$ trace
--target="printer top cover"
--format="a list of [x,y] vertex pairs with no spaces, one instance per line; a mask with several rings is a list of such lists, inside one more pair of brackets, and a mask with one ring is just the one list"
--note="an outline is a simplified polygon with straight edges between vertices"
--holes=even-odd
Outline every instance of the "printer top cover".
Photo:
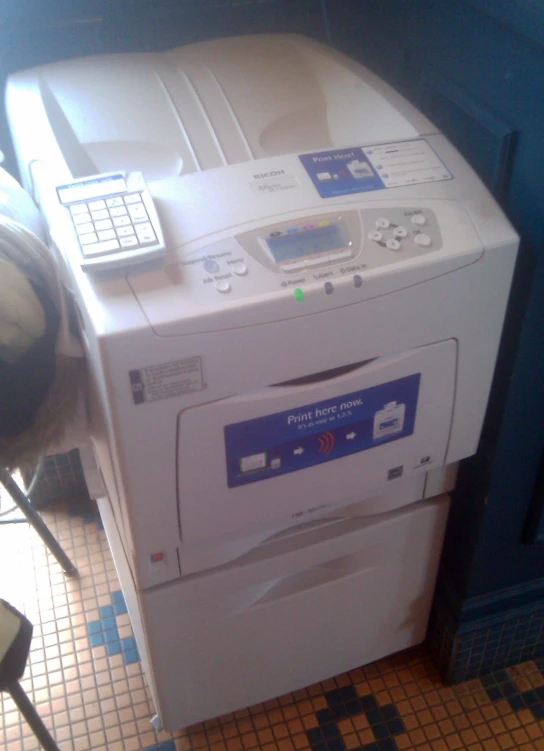
[[51,164],[51,133],[73,177],[120,170],[141,170],[147,180],[156,180],[277,155],[380,141],[410,139],[437,129],[378,78],[349,59],[309,39],[294,35],[266,35],[229,38],[197,43],[167,52],[107,55],[51,64],[15,75],[24,79],[24,96],[35,106],[39,97],[45,127],[38,129],[35,121],[28,126],[44,134],[42,159]]

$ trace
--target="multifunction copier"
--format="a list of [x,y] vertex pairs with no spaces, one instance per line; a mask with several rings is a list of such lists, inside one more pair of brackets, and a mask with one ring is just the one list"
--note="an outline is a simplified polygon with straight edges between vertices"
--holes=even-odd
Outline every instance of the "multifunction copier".
[[7,86],[7,112],[23,183],[42,211],[65,286],[79,319],[89,370],[90,433],[105,489],[98,500],[156,706],[164,728],[177,728],[280,695],[418,643],[424,638],[457,462],[476,451],[490,389],[518,245],[517,236],[478,177],[436,127],[371,72],[324,45],[296,35],[260,35],[203,42],[162,53],[108,55],[51,64],[12,75]]

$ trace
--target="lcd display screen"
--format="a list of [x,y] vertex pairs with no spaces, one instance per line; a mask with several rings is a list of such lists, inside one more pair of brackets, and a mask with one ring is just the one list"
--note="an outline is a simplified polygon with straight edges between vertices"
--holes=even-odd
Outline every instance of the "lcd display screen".
[[68,204],[80,201],[87,201],[95,198],[108,196],[126,192],[127,186],[123,173],[114,173],[106,175],[74,182],[56,187],[59,199],[62,204]]
[[310,255],[334,250],[346,247],[347,243],[341,228],[338,224],[330,224],[325,226],[267,237],[266,242],[274,260],[278,263]]

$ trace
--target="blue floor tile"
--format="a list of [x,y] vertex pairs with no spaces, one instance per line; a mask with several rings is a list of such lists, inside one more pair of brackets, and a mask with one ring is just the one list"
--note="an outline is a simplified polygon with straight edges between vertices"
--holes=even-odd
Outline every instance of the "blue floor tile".
[[128,612],[125,602],[124,601],[122,602],[115,602],[113,606],[115,614],[116,615],[120,615],[124,614]]
[[387,738],[389,739],[382,740],[378,742],[379,751],[398,751],[398,747],[397,744],[393,738]]
[[170,740],[159,744],[151,746],[146,747],[143,751],[176,751],[175,741]]
[[355,716],[362,713],[363,709],[361,701],[358,699],[353,699],[346,702],[345,707],[347,716]]
[[384,720],[387,721],[399,718],[399,714],[398,710],[394,704],[390,704],[385,706],[381,707],[381,713]]
[[113,629],[117,630],[117,624],[116,620],[114,616],[110,617],[106,617],[102,618],[102,626],[104,631],[107,631]]
[[339,728],[337,724],[333,722],[334,723],[329,723],[325,725],[321,728],[323,733],[324,738],[330,743],[330,741],[340,738],[341,734]]
[[112,593],[112,599],[113,603],[114,611],[116,615],[120,615],[126,613],[127,609],[125,599],[122,591],[119,590]]
[[377,725],[381,723],[383,719],[380,709],[376,707],[376,709],[367,710],[366,713],[367,719],[371,726]]
[[116,642],[120,644],[120,639],[119,634],[117,629],[112,629],[104,632],[104,639],[105,643],[110,644]]
[[95,647],[104,645],[104,637],[103,633],[95,633],[90,635],[90,643],[92,647]]
[[497,701],[505,697],[500,687],[496,686],[491,686],[485,688],[491,701]]
[[123,651],[123,655],[125,664],[130,664],[135,663],[140,661],[139,653],[137,649]]
[[386,723],[391,735],[398,735],[407,732],[403,722],[399,717],[394,719],[390,720]]
[[322,742],[324,739],[322,729],[319,727],[309,729],[307,732],[308,739],[313,749],[315,744]]
[[121,640],[122,644],[124,650],[135,649],[137,648],[136,642],[135,638],[132,636],[130,637],[126,637]]
[[327,745],[327,751],[347,751],[345,743],[342,738],[336,738],[332,740],[328,740]]
[[325,697],[329,705],[332,706],[343,703],[343,698],[341,693],[339,689],[335,689],[325,693]]
[[376,709],[378,705],[376,698],[372,694],[360,697],[361,704],[364,711],[368,711]]

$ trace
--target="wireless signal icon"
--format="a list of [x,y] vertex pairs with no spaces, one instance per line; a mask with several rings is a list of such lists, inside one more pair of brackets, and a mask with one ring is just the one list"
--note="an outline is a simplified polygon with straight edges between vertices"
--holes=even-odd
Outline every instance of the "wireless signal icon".
[[325,432],[325,433],[318,437],[319,448],[319,452],[327,455],[330,454],[334,447],[335,443],[335,439],[333,434],[329,431]]

